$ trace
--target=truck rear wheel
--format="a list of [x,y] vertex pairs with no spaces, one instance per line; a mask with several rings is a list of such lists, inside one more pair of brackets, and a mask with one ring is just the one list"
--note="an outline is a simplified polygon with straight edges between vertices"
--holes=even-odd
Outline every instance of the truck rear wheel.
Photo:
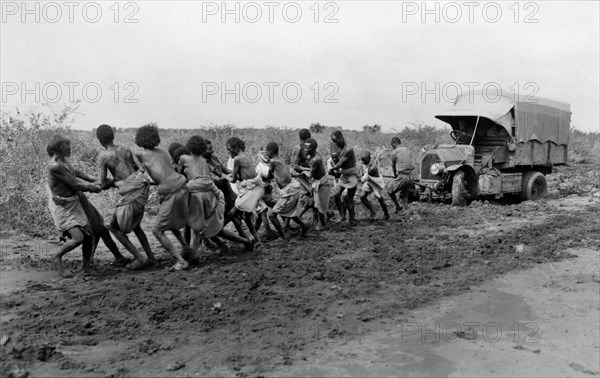
[[526,201],[528,200],[535,201],[545,198],[547,194],[547,183],[545,177],[542,173],[533,171],[531,172],[524,173],[522,181],[522,190],[520,196],[521,200]]
[[454,174],[452,185],[452,205],[457,206],[467,206],[467,194],[465,176],[465,172],[459,171]]

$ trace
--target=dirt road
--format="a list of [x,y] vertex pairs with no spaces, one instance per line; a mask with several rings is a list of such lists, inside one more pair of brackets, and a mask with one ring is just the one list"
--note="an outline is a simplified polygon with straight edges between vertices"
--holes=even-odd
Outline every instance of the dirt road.
[[[463,209],[441,204],[416,203],[409,214],[394,215],[392,221],[362,221],[352,229],[336,225],[303,241],[295,237],[288,243],[274,241],[251,253],[236,250],[228,255],[210,249],[199,267],[187,272],[166,272],[171,260],[162,253],[161,267],[132,273],[108,266],[107,250],[101,248],[95,274],[60,280],[49,269],[48,255],[57,247],[45,241],[9,239],[2,244],[2,374],[28,373],[32,376],[132,376],[296,375],[507,376],[595,376],[599,372],[598,345],[600,218],[600,197],[575,195],[532,203],[510,204],[475,202]],[[75,269],[80,257],[74,253],[68,265]]]

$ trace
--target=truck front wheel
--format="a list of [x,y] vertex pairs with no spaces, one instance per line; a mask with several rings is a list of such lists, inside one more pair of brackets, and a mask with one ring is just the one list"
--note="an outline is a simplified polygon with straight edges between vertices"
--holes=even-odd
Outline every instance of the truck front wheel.
[[547,183],[545,177],[542,173],[533,171],[532,172],[528,172],[523,175],[522,184],[522,190],[520,196],[521,200],[525,201],[529,200],[534,201],[542,199],[546,197],[547,193]]
[[466,187],[465,172],[459,171],[454,174],[452,185],[452,205],[457,206],[466,206],[467,202],[467,192]]

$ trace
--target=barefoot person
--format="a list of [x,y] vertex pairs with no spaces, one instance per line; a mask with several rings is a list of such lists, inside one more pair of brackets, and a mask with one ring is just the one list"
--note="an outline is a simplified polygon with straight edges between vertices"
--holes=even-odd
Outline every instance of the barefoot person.
[[269,218],[277,230],[282,239],[287,240],[287,237],[283,228],[277,217],[280,216],[286,218],[290,218],[301,227],[303,237],[308,229],[301,220],[299,216],[299,211],[300,185],[297,180],[293,179],[288,168],[283,160],[278,156],[279,150],[278,146],[276,142],[271,142],[266,145],[266,150],[269,156],[269,164],[270,168],[268,177],[274,180],[279,188],[280,198],[275,205]]
[[[241,220],[237,217],[231,217],[230,214],[232,210],[235,206],[235,202],[237,198],[237,184],[230,183],[226,175],[232,173],[231,169],[233,168],[233,159],[229,159],[232,167],[228,168],[222,164],[218,157],[214,155],[213,145],[210,140],[204,139],[206,145],[206,149],[203,156],[207,163],[212,174],[213,180],[218,189],[223,193],[225,201],[225,225],[232,222],[238,233],[243,239],[248,239],[246,234],[242,227]],[[246,245],[246,249],[252,249],[251,245]],[[226,248],[223,244],[222,248]]]
[[166,235],[166,231],[171,231],[181,244],[184,251],[188,251],[190,247],[183,237],[180,231],[186,224],[188,215],[188,198],[187,181],[184,176],[174,171],[171,159],[167,152],[157,148],[160,143],[160,139],[158,129],[155,125],[149,124],[138,129],[135,138],[135,143],[144,149],[137,156],[151,178],[158,186],[158,193],[162,200],[160,206],[153,229],[153,233],[163,246],[178,262],[170,269],[177,270],[188,269],[189,265],[175,248]]
[[203,156],[206,146],[202,137],[198,136],[191,136],[186,145],[187,154],[181,154],[179,161],[184,173],[188,179],[187,187],[190,194],[189,203],[189,213],[187,223],[194,233],[193,250],[193,256],[188,256],[193,261],[197,261],[200,248],[204,239],[210,239],[220,246],[225,245],[219,236],[238,243],[249,244],[249,240],[237,236],[229,231],[223,229],[224,221],[225,202],[223,193],[218,189],[214,183],[209,166]]
[[[170,155],[172,158],[172,163],[173,167],[178,174],[183,174],[183,167],[179,162],[182,155],[191,155],[188,149],[184,146],[180,144],[175,142],[170,145]],[[183,235],[186,242],[189,246],[191,244],[191,240],[192,232],[190,227],[187,223],[184,228]],[[171,147],[176,147],[172,152]]]
[[232,137],[227,140],[226,145],[232,159],[232,172],[228,178],[231,183],[236,184],[237,188],[239,194],[235,202],[235,206],[230,212],[230,217],[235,218],[239,213],[243,213],[245,222],[250,232],[254,238],[254,242],[258,244],[259,240],[252,219],[252,214],[257,208],[263,196],[264,192],[262,179],[257,174],[254,166],[245,151],[245,143],[240,139],[236,137]]
[[[100,179],[104,189],[115,186],[121,196],[108,228],[117,239],[135,258],[133,262],[126,267],[130,269],[136,269],[145,265],[149,261],[154,264],[155,260],[146,235],[141,227],[141,222],[149,195],[149,184],[143,174],[143,168],[135,158],[130,149],[114,144],[114,130],[108,125],[100,125],[95,132],[100,144],[107,150],[99,156],[101,175]],[[132,244],[127,235],[133,231],[145,252],[145,256]],[[107,172],[111,173],[113,179],[107,179]]]
[[356,192],[358,183],[358,171],[356,165],[356,158],[355,153],[352,147],[348,147],[340,130],[335,130],[331,136],[332,142],[340,149],[339,156],[339,162],[332,167],[329,173],[332,174],[337,168],[341,169],[341,174],[338,180],[338,185],[334,192],[334,199],[339,212],[342,213],[342,194],[345,189],[347,193],[345,200],[345,207],[348,211],[349,217],[349,225],[355,225],[354,196]]
[[88,223],[88,218],[80,201],[81,192],[92,192],[96,193],[102,191],[98,184],[89,184],[81,182],[77,178],[89,181],[94,181],[88,176],[73,167],[68,160],[71,154],[71,140],[61,135],[55,135],[47,146],[47,151],[51,159],[48,165],[48,181],[50,198],[48,204],[53,219],[58,230],[63,236],[70,238],[52,258],[53,266],[62,277],[64,273],[62,262],[62,256],[81,245],[83,257],[82,267],[85,271],[90,267],[94,242],[91,227]]
[[268,153],[265,146],[262,146],[258,154],[259,161],[256,167],[256,171],[263,181],[264,190],[264,194],[257,210],[258,216],[255,224],[255,228],[258,233],[261,225],[265,225],[265,232],[264,236],[269,239],[277,238],[278,234],[271,228],[268,216],[268,211],[274,207],[277,202],[273,193],[273,185],[272,181],[269,177],[270,166]]
[[[395,213],[399,212],[403,209],[408,211],[408,197],[410,189],[413,184],[412,172],[414,168],[413,163],[411,150],[401,146],[401,140],[397,137],[393,137],[391,141],[391,145],[394,150],[392,156],[392,160],[391,162],[393,174],[395,178],[387,183],[386,189],[395,206]],[[396,192],[400,192],[399,196],[403,206],[401,207],[396,197]]]
[[379,166],[379,157],[372,159],[370,151],[363,151],[360,158],[363,165],[363,175],[361,179],[362,184],[362,194],[360,197],[361,201],[370,212],[370,218],[374,220],[376,212],[368,199],[369,194],[373,193],[375,197],[381,206],[384,213],[384,219],[389,219],[389,213],[382,194],[384,190],[385,184],[384,178],[381,176]]
[[[336,207],[335,200],[331,200],[339,184],[339,178],[341,175],[341,169],[337,167],[334,171],[333,166],[339,162],[339,150],[335,144],[331,141],[330,148],[330,156],[326,162],[326,170],[333,179],[332,191],[330,195],[330,206]],[[340,222],[344,222],[346,219],[345,196],[342,196],[341,207],[342,212],[340,214]],[[334,217],[333,209],[328,210],[328,220]]]
[[[305,151],[305,142],[312,137],[309,129],[301,129],[299,132],[300,143],[292,149],[290,165],[292,177],[300,183],[301,187],[301,191],[300,195],[301,199],[301,207],[300,218],[309,209],[313,207],[313,200],[310,194],[312,189],[311,190],[310,178],[308,177],[310,170],[307,157]],[[313,226],[315,226],[316,217],[313,220]]]
[[318,219],[318,223],[315,228],[318,231],[326,226],[326,219],[329,208],[329,201],[331,193],[331,179],[326,170],[324,164],[322,157],[317,151],[318,144],[315,139],[309,138],[305,143],[305,153],[307,157],[310,170],[310,175],[313,180],[312,185],[312,194],[314,206],[313,209],[313,219]]

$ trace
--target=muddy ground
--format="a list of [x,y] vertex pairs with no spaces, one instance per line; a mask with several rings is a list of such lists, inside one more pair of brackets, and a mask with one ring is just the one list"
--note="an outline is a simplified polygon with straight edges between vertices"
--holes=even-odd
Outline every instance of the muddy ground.
[[[103,246],[98,250],[94,273],[63,280],[50,270],[50,257],[58,244],[6,233],[2,242],[1,343],[2,376],[179,376],[353,375],[508,375],[510,371],[484,365],[473,371],[464,366],[438,364],[423,340],[407,344],[401,335],[413,334],[419,319],[427,319],[433,329],[440,319],[453,323],[443,305],[452,299],[455,311],[468,311],[467,303],[484,299],[456,299],[518,272],[521,287],[559,283],[562,270],[581,251],[586,251],[584,267],[588,308],[583,309],[596,317],[599,310],[597,262],[600,246],[600,194],[597,190],[564,196],[564,183],[582,175],[597,175],[597,166],[587,170],[564,168],[551,177],[549,184],[550,198],[539,202],[475,201],[465,208],[426,202],[412,203],[410,212],[395,214],[390,221],[366,221],[364,208],[358,203],[360,221],[356,227],[335,225],[319,233],[311,232],[306,240],[293,236],[291,242],[270,241],[252,253],[233,246],[232,254],[210,249],[203,257],[201,265],[187,272],[168,272],[166,268],[174,262],[163,252],[159,252],[160,264],[155,268],[133,272],[110,266],[109,252]],[[496,322],[504,330],[505,340],[512,325],[512,349],[522,352],[525,360],[537,358],[540,352],[526,343],[526,337],[514,337],[515,332],[535,337],[541,331],[528,320],[528,313],[517,313]],[[408,355],[394,354],[386,360],[387,368],[378,370],[364,345],[381,344],[382,334],[388,347],[398,351],[409,344],[422,365],[400,363]],[[441,329],[449,339],[471,341],[488,337],[487,330],[470,329],[464,326]],[[597,360],[574,361],[564,374],[590,376],[599,374]],[[493,322],[494,316],[516,304],[501,297],[479,320],[481,325]],[[497,343],[484,344],[500,366],[505,358]],[[81,257],[74,251],[67,259],[67,267],[76,270]],[[587,317],[567,309],[561,312],[564,321],[579,316]],[[537,291],[534,297],[542,299],[554,291],[552,286],[545,292]],[[588,346],[598,354],[597,340]],[[149,231],[152,218],[147,216],[145,229]],[[154,250],[161,250],[149,234]],[[529,273],[537,267],[545,267],[538,273]],[[559,334],[553,342],[562,343]],[[390,331],[401,327],[400,334]]]

